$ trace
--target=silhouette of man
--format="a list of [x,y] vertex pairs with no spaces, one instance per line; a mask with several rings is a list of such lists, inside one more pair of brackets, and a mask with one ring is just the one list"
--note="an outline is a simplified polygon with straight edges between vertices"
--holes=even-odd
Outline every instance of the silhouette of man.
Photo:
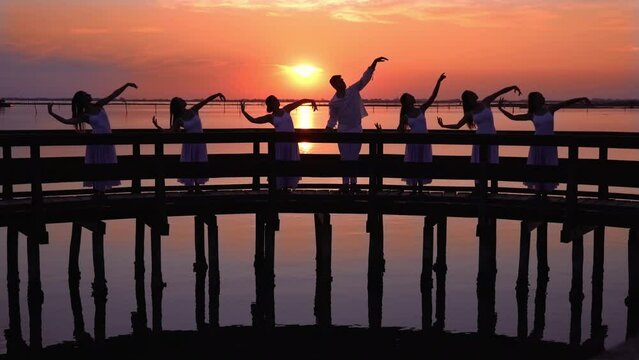
[[[336,91],[329,104],[329,118],[326,127],[327,130],[333,130],[337,124],[337,131],[347,133],[362,133],[362,118],[368,115],[361,98],[360,92],[370,81],[378,63],[387,61],[388,59],[384,57],[377,57],[366,70],[359,81],[353,84],[347,88],[345,83],[340,74],[331,77],[329,81],[331,85]],[[341,160],[350,161],[355,161],[359,159],[359,155],[361,148],[361,143],[339,143],[338,146]],[[343,183],[341,191],[346,192],[350,188],[355,192],[357,180],[356,177],[343,177]]]

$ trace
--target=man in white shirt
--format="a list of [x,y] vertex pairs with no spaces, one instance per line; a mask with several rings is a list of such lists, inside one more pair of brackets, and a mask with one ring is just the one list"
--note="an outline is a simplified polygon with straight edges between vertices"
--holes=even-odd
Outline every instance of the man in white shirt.
[[[360,92],[368,83],[371,79],[376,67],[377,63],[389,60],[384,57],[377,57],[363,74],[360,80],[347,88],[345,83],[339,74],[332,76],[329,82],[336,91],[329,104],[329,112],[330,116],[326,126],[326,130],[333,130],[337,124],[337,131],[347,133],[362,133],[362,118],[368,115],[362,101]],[[338,146],[341,160],[350,161],[355,161],[359,159],[359,153],[361,149],[361,143],[339,143]],[[343,182],[342,191],[348,191],[349,185],[354,192],[356,189],[357,177],[343,177]]]

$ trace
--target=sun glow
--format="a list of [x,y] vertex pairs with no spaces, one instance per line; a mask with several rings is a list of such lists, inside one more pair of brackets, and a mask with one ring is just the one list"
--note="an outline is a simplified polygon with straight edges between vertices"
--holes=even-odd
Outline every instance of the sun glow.
[[309,64],[300,64],[298,65],[279,65],[282,69],[291,79],[295,83],[299,85],[310,85],[315,83],[319,78],[319,74],[323,73],[323,69]]
[[307,78],[311,76],[316,73],[321,72],[321,69],[318,68],[311,65],[299,65],[291,67],[291,70],[300,77]]

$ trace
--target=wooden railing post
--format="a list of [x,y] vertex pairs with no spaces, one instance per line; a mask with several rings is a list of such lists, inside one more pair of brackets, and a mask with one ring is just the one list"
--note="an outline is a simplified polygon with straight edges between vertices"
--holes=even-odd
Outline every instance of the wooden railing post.
[[[254,160],[258,160],[259,159],[260,151],[260,142],[256,141],[254,142],[253,143],[253,150]],[[259,191],[260,189],[260,177],[255,175],[252,179],[252,190],[255,191]]]
[[[141,154],[141,145],[138,143],[134,143],[132,146],[132,156],[134,163],[138,163],[140,162]],[[141,193],[141,180],[139,176],[135,175],[132,180],[132,193],[137,194]]]
[[164,153],[164,148],[162,143],[155,143],[155,169],[156,173],[155,182],[155,196],[160,206],[164,207],[166,195],[165,182],[165,173],[162,165]]
[[274,169],[276,159],[275,154],[276,150],[275,149],[275,143],[271,137],[268,143],[268,151],[269,167],[268,182],[269,196],[275,196],[277,189],[276,179],[277,177],[277,173]]
[[[607,183],[600,183],[598,187],[598,198],[601,199],[607,199],[608,197],[609,191]],[[599,163],[601,164],[607,161],[608,159],[608,148],[605,146],[601,146],[599,149]]]
[[579,155],[579,147],[575,145],[571,145],[569,148],[568,168],[569,172],[567,186],[565,220],[561,234],[561,242],[567,243],[573,240],[576,223],[577,194],[578,190],[577,175],[578,168],[577,164]]
[[[5,170],[4,174],[6,178],[2,185],[3,187],[3,200],[9,200],[13,198],[13,185],[11,181],[8,176],[9,176],[9,171]],[[12,160],[12,147],[8,145],[3,145],[2,150],[3,148],[3,159],[2,163],[5,169],[9,169],[9,166]]]

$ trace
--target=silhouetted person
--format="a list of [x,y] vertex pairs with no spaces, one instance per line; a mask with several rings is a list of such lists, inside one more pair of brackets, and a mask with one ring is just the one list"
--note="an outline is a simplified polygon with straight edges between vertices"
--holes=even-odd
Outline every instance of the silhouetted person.
[[[186,101],[181,98],[177,97],[172,98],[170,105],[170,131],[176,132],[183,128],[186,133],[203,133],[202,123],[199,114],[199,110],[218,97],[223,101],[227,100],[222,93],[216,93],[196,104],[188,110]],[[180,162],[208,162],[208,158],[207,147],[205,143],[186,143],[182,145]],[[178,178],[178,182],[187,186],[190,192],[201,192],[200,186],[208,181],[208,178]],[[152,121],[157,129],[164,130],[161,126],[158,125],[157,119],[154,115]]]
[[[404,93],[400,98],[401,107],[398,131],[404,132],[408,129],[410,133],[427,133],[427,125],[425,115],[425,111],[432,105],[436,98],[442,81],[446,78],[445,74],[441,74],[429,99],[419,107],[415,107],[415,97],[408,93]],[[414,143],[412,144],[406,144],[404,160],[406,162],[428,163],[432,162],[432,148],[431,144],[424,144]],[[403,179],[407,184],[413,187],[416,192],[421,192],[423,185],[431,182],[431,178],[423,178],[409,178]]]
[[[522,114],[514,115],[503,108],[503,98],[499,102],[499,109],[507,118],[517,121],[524,121],[528,120],[532,121],[535,129],[535,135],[554,135],[554,113],[562,108],[578,102],[584,102],[590,105],[590,100],[584,97],[572,99],[552,105],[547,105],[544,96],[539,92],[531,92],[528,96],[528,113]],[[530,147],[527,162],[528,165],[558,166],[558,154],[556,146],[534,145]],[[556,188],[558,184],[549,182],[536,182],[528,181],[523,183],[529,188],[535,190],[538,196],[543,197]]]
[[[314,111],[318,110],[315,100],[309,99],[302,99],[289,104],[280,109],[280,103],[277,97],[270,95],[265,100],[266,110],[269,114],[255,118],[246,112],[245,101],[241,101],[241,110],[246,119],[255,124],[262,124],[269,123],[274,126],[276,132],[294,132],[294,125],[290,113],[292,111],[303,104],[310,103]],[[298,144],[295,142],[279,142],[275,144],[275,160],[294,161],[299,161],[300,159]],[[298,183],[301,178],[297,176],[289,177],[284,177],[278,176],[276,179],[276,189],[284,191],[288,191],[296,188]]]
[[[492,102],[500,96],[512,91],[521,96],[521,90],[516,86],[510,86],[496,92],[479,101],[477,94],[469,90],[463,92],[461,97],[464,114],[461,120],[455,124],[444,124],[442,118],[438,116],[438,122],[441,127],[449,129],[459,129],[465,125],[472,129],[476,129],[476,134],[496,134],[494,123],[493,115],[490,107]],[[489,163],[499,163],[498,145],[489,145]],[[472,150],[471,163],[480,163],[480,145],[474,144]]]
[[[111,128],[107,114],[103,107],[122,94],[129,86],[137,89],[137,85],[133,83],[127,83],[116,90],[109,96],[100,100],[93,102],[91,95],[83,91],[76,92],[72,99],[72,117],[67,119],[52,112],[53,104],[48,104],[48,110],[49,114],[62,123],[74,126],[77,131],[83,131],[85,124],[90,124],[93,134],[102,134],[111,133]],[[114,144],[90,144],[86,146],[85,164],[113,164],[117,163],[117,158]],[[83,186],[93,187],[94,191],[94,198],[99,199],[104,197],[104,192],[109,189],[120,184],[120,180],[102,180],[98,181],[85,181]]]
[[[345,83],[340,75],[335,75],[330,78],[330,84],[336,91],[329,104],[329,119],[325,128],[332,131],[337,124],[337,131],[347,133],[362,133],[362,126],[361,122],[362,118],[368,115],[362,101],[360,92],[368,83],[371,79],[376,67],[377,63],[389,60],[384,57],[377,57],[367,69],[360,80],[347,88]],[[341,160],[351,161],[355,161],[359,159],[359,153],[361,149],[361,143],[339,143],[338,146],[340,154]],[[350,189],[355,191],[357,181],[356,177],[343,177],[343,183],[341,191],[346,192]]]

